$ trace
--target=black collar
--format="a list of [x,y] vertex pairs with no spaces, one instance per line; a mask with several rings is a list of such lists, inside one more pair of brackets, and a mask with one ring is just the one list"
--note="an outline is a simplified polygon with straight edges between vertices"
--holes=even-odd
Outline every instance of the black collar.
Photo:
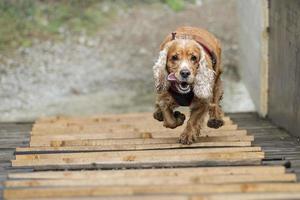
[[194,92],[192,90],[188,93],[184,94],[182,94],[173,89],[173,87],[170,87],[168,91],[174,99],[178,105],[183,106],[190,106],[191,103],[194,97]]

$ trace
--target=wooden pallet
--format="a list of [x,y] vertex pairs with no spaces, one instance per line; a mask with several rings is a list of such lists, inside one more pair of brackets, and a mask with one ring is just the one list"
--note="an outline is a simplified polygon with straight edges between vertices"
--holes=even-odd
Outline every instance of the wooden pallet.
[[[224,117],[225,125],[219,129],[204,128],[198,141],[191,145],[183,145],[176,143],[183,127],[173,130],[163,128],[161,123],[154,121],[150,113],[114,115],[76,118],[60,117],[39,119],[34,125],[31,132],[30,147],[16,148],[16,159],[11,161],[14,168],[30,168],[35,172],[19,173],[10,173],[5,184],[4,199],[71,199],[75,197],[82,199],[178,199],[271,199],[295,199],[300,198],[300,184],[296,183],[296,174],[286,173],[284,166],[262,166],[261,162],[264,157],[264,152],[258,146],[250,146],[255,137],[248,134],[246,130],[240,130],[228,117]],[[71,169],[69,172],[61,170]]]

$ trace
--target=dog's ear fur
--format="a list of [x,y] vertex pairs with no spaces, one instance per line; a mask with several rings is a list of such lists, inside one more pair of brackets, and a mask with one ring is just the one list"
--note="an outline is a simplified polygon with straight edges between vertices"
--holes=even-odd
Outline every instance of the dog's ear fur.
[[167,60],[167,56],[169,47],[169,45],[165,45],[164,49],[159,52],[159,56],[154,66],[153,65],[153,70],[155,85],[157,92],[160,92],[168,90],[169,86],[169,82],[167,80],[168,73],[166,69]]
[[214,70],[209,68],[205,56],[205,52],[202,46],[199,46],[200,48],[201,57],[200,58],[199,65],[195,79],[194,86],[193,90],[196,97],[197,96],[199,98],[206,99],[210,99],[213,95],[213,90],[215,79],[215,72]]

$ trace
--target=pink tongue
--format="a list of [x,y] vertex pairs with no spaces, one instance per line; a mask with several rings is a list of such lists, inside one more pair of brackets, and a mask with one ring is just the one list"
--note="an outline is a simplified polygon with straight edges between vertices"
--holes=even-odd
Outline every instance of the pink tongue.
[[168,81],[177,81],[177,80],[174,73],[170,73],[167,78]]

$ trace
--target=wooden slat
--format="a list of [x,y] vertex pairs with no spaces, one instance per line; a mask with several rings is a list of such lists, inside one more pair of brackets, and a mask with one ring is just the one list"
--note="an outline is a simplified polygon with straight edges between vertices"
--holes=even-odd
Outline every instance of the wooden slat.
[[[190,197],[186,195],[154,195],[148,196],[142,195],[138,195],[136,196],[127,196],[119,197],[121,196],[113,197],[83,197],[77,198],[76,196],[76,200],[99,200],[97,199],[104,200],[142,200],[140,199],[147,200],[190,200]],[[49,198],[52,200],[74,200],[74,196],[73,198]],[[43,198],[43,200],[50,200],[47,198]],[[37,200],[35,198],[31,200]]]
[[281,182],[292,182],[296,181],[296,174],[273,174],[272,176],[259,174],[260,175],[249,174],[243,175],[208,175],[179,176],[167,177],[153,177],[143,176],[137,177],[137,176],[129,178],[125,177],[121,177],[117,179],[108,178],[104,179],[86,178],[76,180],[67,178],[52,180],[14,180],[6,181],[5,186],[8,187],[41,187],[64,186],[106,186],[129,185],[162,185],[166,184],[171,185],[201,184],[241,183],[264,182],[280,181]]
[[[262,192],[264,193],[237,193],[215,194],[211,194],[191,195],[193,196],[187,195],[150,195],[144,196],[146,195],[123,196],[119,196],[91,197],[76,197],[76,200],[141,200],[139,199],[148,200],[222,200],[226,199],[235,200],[271,200],[295,200],[300,198],[300,192],[287,193],[287,192],[266,193]],[[74,197],[69,197],[71,198],[65,197],[67,198],[43,198],[43,200],[74,200]],[[33,200],[39,200],[35,198],[33,198],[35,199],[29,198]]]
[[128,144],[112,145],[90,146],[64,146],[60,147],[60,146],[56,147],[48,146],[42,146],[24,147],[16,148],[16,154],[20,154],[28,152],[49,152],[47,153],[56,152],[83,152],[100,151],[131,150],[151,150],[168,149],[189,148],[202,147],[200,148],[209,147],[250,147],[251,145],[251,141],[241,141],[243,142],[236,141],[230,142],[232,141],[226,141],[222,142],[206,142],[194,143],[190,145],[184,145],[177,142],[176,142],[172,144]]
[[[201,195],[197,195],[190,197],[187,198],[190,200],[222,200],[226,199],[235,200],[281,200],[293,200],[300,199],[300,193],[299,191],[297,192],[291,192],[293,193],[285,192],[270,192],[250,193],[242,193],[222,194],[217,194]],[[156,197],[152,196],[153,200]]]
[[27,166],[46,169],[57,168],[99,168],[97,167],[106,168],[131,167],[135,167],[182,166],[205,165],[209,166],[214,165],[235,165],[244,164],[255,165],[259,164],[264,157],[264,152],[220,152],[204,153],[196,149],[192,152],[182,152],[182,149],[176,153],[176,149],[170,151],[175,151],[174,153],[166,152],[163,153],[160,151],[150,154],[148,153],[152,151],[146,151],[136,152],[138,151],[112,152],[76,153],[64,155],[60,154],[52,154],[54,155],[46,154],[24,155],[18,155],[23,157],[23,159],[18,158],[12,162],[12,166],[18,167]]
[[[157,132],[117,132],[107,133],[103,132],[98,134],[64,134],[56,135],[58,134],[52,135],[54,134],[48,135],[32,135],[30,139],[30,143],[33,144],[37,144],[41,143],[45,141],[54,140],[74,140],[97,139],[117,139],[144,138],[144,139],[151,138],[168,138],[179,137],[181,133],[181,132],[174,130],[173,130],[168,129]],[[198,136],[201,137],[213,137],[236,136],[246,136],[248,131],[244,130],[225,130],[221,132],[219,131],[207,131],[203,132]]]
[[[125,122],[107,122],[91,124],[81,123],[73,123],[69,122],[63,123],[35,123],[33,126],[32,130],[35,131],[43,131],[50,127],[53,129],[65,129],[76,130],[81,129],[90,130],[100,128],[109,128],[113,127],[126,128],[137,127],[135,128],[144,127],[162,127],[162,122],[151,120],[142,119],[144,120],[140,120]],[[232,121],[228,121],[222,126],[226,127],[231,126],[233,125]],[[206,126],[204,126],[204,130],[205,129],[209,128]]]
[[[137,113],[117,114],[106,114],[97,116],[77,117],[70,117],[64,116],[50,117],[40,118],[35,122],[38,123],[82,123],[86,124],[91,123],[115,122],[123,122],[141,120],[154,120],[153,118],[153,114],[148,112],[144,113]],[[222,119],[226,122],[232,120],[227,116],[226,116]],[[188,117],[190,115],[186,112],[182,112]]]
[[80,153],[72,153],[48,154],[16,155],[16,160],[29,160],[36,159],[34,160],[43,159],[62,159],[67,157],[70,158],[108,158],[106,157],[113,158],[118,158],[124,156],[126,157],[134,155],[139,156],[162,156],[164,155],[169,156],[190,155],[194,155],[212,153],[220,153],[225,152],[223,153],[238,152],[257,152],[262,149],[259,147],[234,147],[230,148],[207,148],[189,149],[185,149],[163,150],[159,150],[137,151],[122,151],[102,152]]
[[[128,114],[108,115],[89,117],[51,117],[39,119],[35,122],[35,125],[65,125],[69,126],[78,125],[91,125],[108,124],[112,125],[113,124],[126,124],[145,123],[145,121],[149,122],[150,123],[159,124],[162,122],[159,122],[153,118],[153,114],[151,113],[135,113],[127,115]],[[223,120],[225,124],[233,124],[232,120],[228,117],[223,117]],[[185,113],[186,119],[190,118],[189,117],[189,114]],[[205,121],[207,121],[209,116],[205,116]]]
[[263,175],[284,174],[286,169],[282,166],[231,166],[229,167],[209,167],[187,168],[168,168],[148,169],[114,170],[108,170],[74,171],[47,171],[41,172],[19,173],[15,173],[9,174],[9,179],[60,179],[64,178],[71,179],[85,179],[93,178],[98,179],[105,178],[117,179],[121,177],[126,177],[130,179],[133,177],[159,177],[182,176],[186,176],[188,177],[196,175],[244,175],[246,174]]
[[[33,125],[34,130],[35,129],[43,129],[43,128],[51,126],[55,128],[68,127],[68,128],[72,127],[76,127],[83,126],[89,127],[110,126],[135,126],[137,123],[141,125],[147,125],[147,124],[151,126],[155,125],[159,125],[163,123],[157,121],[152,118],[151,119],[146,117],[139,117],[141,118],[131,119],[127,119],[119,118],[116,120],[102,120],[98,122],[96,121],[92,121],[72,120],[73,119],[63,121],[59,121],[52,123],[40,123],[38,122]],[[224,124],[225,126],[230,125],[234,124],[233,123],[229,118],[228,120],[224,120]]]
[[241,192],[245,193],[260,192],[300,192],[300,184],[292,183],[243,183],[241,184],[220,184],[216,185],[212,184],[208,184],[178,185],[168,185],[126,186],[108,186],[110,187],[102,186],[78,187],[62,187],[40,188],[9,189],[4,190],[4,199],[18,199],[39,198],[71,197],[110,196],[127,195],[162,194],[204,194],[215,193],[213,194],[222,193],[236,193]]
[[[109,126],[96,126],[92,127],[86,126],[78,126],[65,128],[65,127],[56,128],[46,127],[42,129],[34,129],[31,131],[31,135],[37,135],[58,134],[95,134],[113,132],[135,131],[136,132],[149,132],[153,131],[157,132],[160,131],[165,128],[160,124],[156,126],[152,126],[148,124],[136,124],[134,125]],[[237,125],[233,124],[234,125],[229,125],[220,127],[219,129],[205,128],[204,127],[203,132],[208,131],[212,131],[214,132],[228,130],[237,130]],[[181,126],[176,128],[176,131],[181,132],[183,131],[185,126]]]
[[[117,196],[93,197],[79,197],[73,198],[75,197],[59,198],[52,198],[54,197],[48,198],[42,198],[42,200],[74,200],[74,199],[79,200],[120,200],[142,200],[140,199],[147,200],[190,200],[190,197],[187,195],[146,195],[148,196],[142,195],[136,195],[134,196]],[[29,198],[32,200],[41,200],[40,198]],[[18,199],[21,200],[23,199]]]
[[[204,128],[197,142],[191,145],[183,145],[178,143],[178,138],[185,126],[181,126],[174,130],[164,128],[161,123],[152,119],[152,114],[143,114],[113,115],[108,117],[43,119],[36,123],[31,134],[31,146],[26,148],[18,148],[16,158],[11,164],[15,167],[27,167],[44,170],[55,169],[124,168],[142,168],[140,169],[89,171],[52,171],[12,174],[8,175],[10,179],[5,184],[6,189],[4,194],[7,199],[39,199],[43,197],[50,199],[62,199],[75,197],[81,199],[87,199],[94,197],[129,199],[139,199],[140,195],[148,195],[144,199],[187,199],[225,199],[228,192],[235,199],[243,199],[243,195],[254,193],[247,199],[256,198],[261,194],[280,193],[277,197],[287,196],[292,198],[291,192],[300,192],[300,185],[287,182],[296,182],[296,174],[285,173],[285,167],[257,166],[265,156],[260,147],[250,147],[254,137],[250,135],[244,130],[239,130],[228,117],[225,121],[225,126],[219,129]],[[185,166],[190,168],[142,169],[153,167],[167,167]],[[249,165],[243,167],[235,165]]]
[[[178,143],[178,139],[177,137],[175,138],[155,138],[141,139],[137,138],[125,139],[127,138],[121,139],[98,139],[76,140],[59,140],[41,141],[37,143],[31,143],[31,146],[50,146],[54,147],[65,146],[91,146],[108,145],[135,144],[173,144]],[[211,142],[234,142],[238,141],[238,142],[242,141],[246,142],[253,141],[255,137],[251,136],[225,136],[221,137],[199,137],[196,141],[200,143]]]

